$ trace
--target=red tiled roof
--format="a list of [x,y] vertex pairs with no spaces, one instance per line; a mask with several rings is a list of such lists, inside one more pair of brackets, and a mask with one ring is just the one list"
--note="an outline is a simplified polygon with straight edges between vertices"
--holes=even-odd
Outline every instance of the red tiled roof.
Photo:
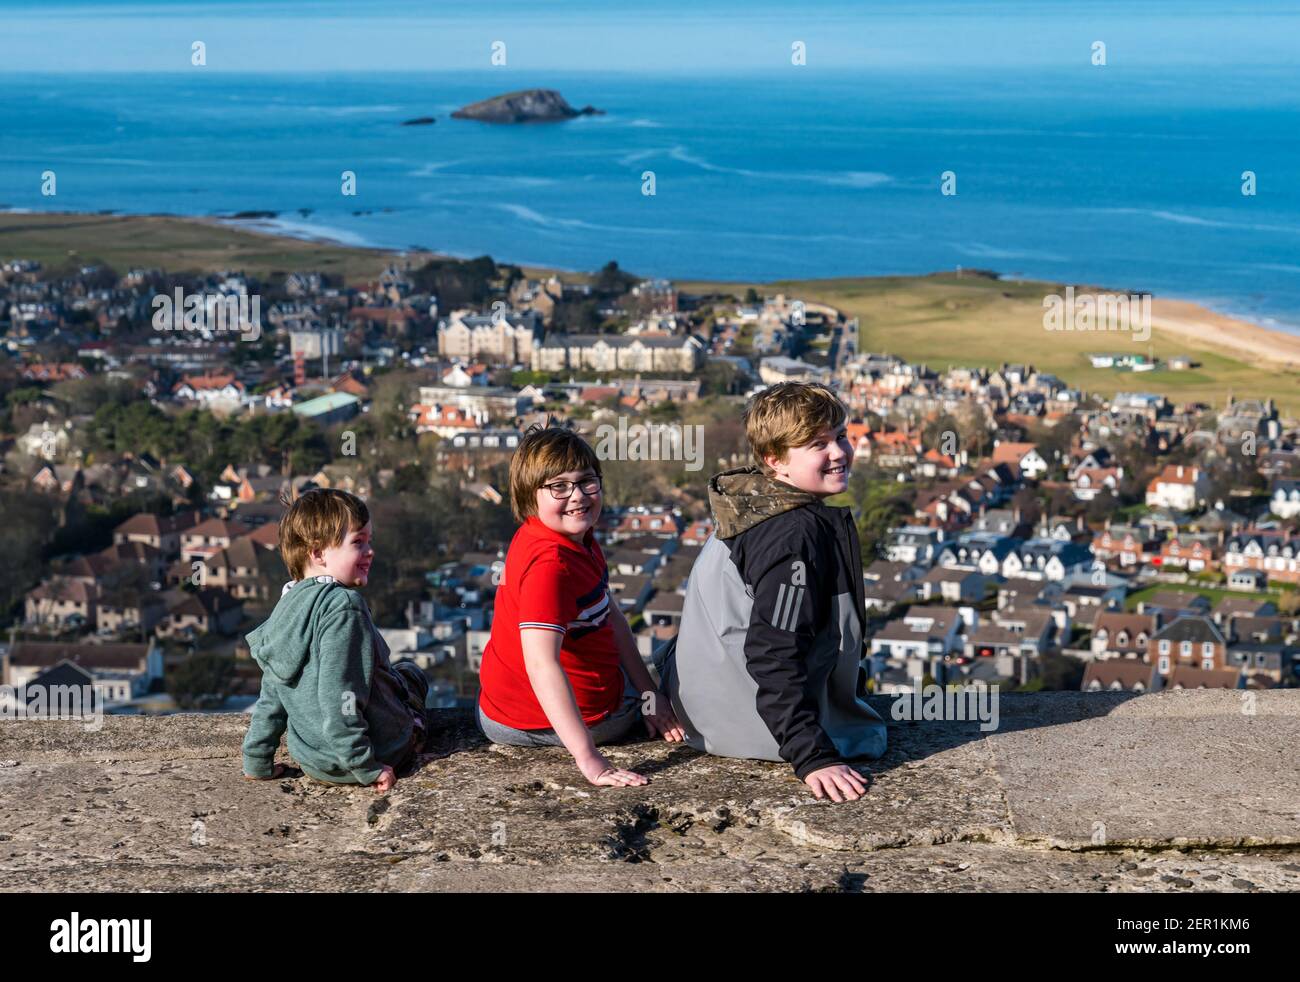
[[1188,465],[1180,465],[1170,464],[1165,466],[1161,473],[1151,480],[1147,487],[1148,491],[1156,491],[1159,484],[1170,484],[1190,486],[1194,484],[1198,476],[1198,468]]
[[80,365],[73,363],[57,363],[53,364],[35,364],[25,367],[22,372],[23,377],[30,380],[48,382],[57,382],[69,379],[80,379],[86,377],[86,372]]
[[410,408],[417,426],[456,427],[466,429],[480,429],[478,423],[469,412],[453,406],[439,406],[420,404],[415,404]]
[[924,456],[925,460],[938,464],[946,468],[953,468],[957,466],[956,462],[953,458],[938,451],[937,449],[932,448],[927,450]]
[[1022,458],[1032,451],[1036,450],[1035,444],[1026,442],[1022,443],[1008,443],[1001,443],[994,447],[991,460],[996,463],[1018,464]]
[[182,380],[173,387],[174,392],[187,385],[194,391],[217,390],[233,384],[236,388],[241,390],[245,387],[238,381],[234,373],[225,373],[223,374],[210,374],[195,376],[187,375],[183,376]]
[[185,536],[200,536],[216,538],[227,538],[232,539],[249,534],[253,529],[249,526],[236,520],[231,520],[216,518],[211,518],[185,531]]
[[172,516],[161,516],[151,513],[139,513],[130,517],[114,529],[115,533],[125,535],[129,534],[159,536],[186,530],[197,523],[197,514],[193,512],[180,512]]
[[273,549],[278,547],[278,522],[268,522],[256,528],[246,536],[251,541],[260,546]]
[[1222,688],[1233,689],[1237,688],[1241,673],[1238,669],[1205,669],[1183,664],[1177,664],[1172,667],[1165,688],[1169,689],[1180,687],[1185,689],[1198,688]]
[[369,391],[368,387],[349,372],[346,372],[334,380],[331,386],[335,391],[344,392],[362,398],[368,397]]

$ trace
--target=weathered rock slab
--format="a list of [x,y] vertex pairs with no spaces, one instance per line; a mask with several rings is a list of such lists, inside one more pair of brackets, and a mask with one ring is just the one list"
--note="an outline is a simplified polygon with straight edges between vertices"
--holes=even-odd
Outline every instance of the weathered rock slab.
[[240,775],[240,746],[247,719],[233,716],[107,717],[97,732],[70,721],[0,721],[0,865],[5,889],[97,891],[602,891],[675,892],[1070,891],[1107,892],[1300,890],[1299,775],[1289,750],[1300,736],[1300,700],[1288,693],[1260,693],[1252,714],[1241,712],[1240,694],[1199,692],[1140,697],[1106,694],[1042,694],[1002,697],[998,729],[985,733],[975,721],[899,722],[877,701],[890,723],[889,753],[858,768],[869,779],[869,794],[852,803],[817,802],[784,764],[715,758],[661,742],[632,742],[607,749],[611,758],[652,778],[646,788],[602,789],[587,786],[564,752],[487,745],[464,713],[444,713],[424,755],[390,794],[321,785],[304,777],[250,783]]

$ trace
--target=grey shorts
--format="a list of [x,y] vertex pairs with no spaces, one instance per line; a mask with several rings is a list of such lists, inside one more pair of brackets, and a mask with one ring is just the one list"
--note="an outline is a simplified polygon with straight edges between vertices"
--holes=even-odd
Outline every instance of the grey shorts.
[[[628,734],[642,717],[640,696],[623,673],[626,682],[623,701],[618,710],[605,719],[589,726],[589,732],[597,745],[610,743],[619,740]],[[476,704],[476,720],[480,730],[491,743],[524,747],[563,746],[563,742],[553,729],[519,730],[491,720],[483,712],[481,706]]]

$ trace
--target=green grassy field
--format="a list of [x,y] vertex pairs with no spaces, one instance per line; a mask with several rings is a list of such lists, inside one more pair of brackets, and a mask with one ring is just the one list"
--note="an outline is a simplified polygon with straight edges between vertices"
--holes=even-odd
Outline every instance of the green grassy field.
[[[395,251],[346,246],[325,242],[314,242],[235,227],[216,220],[157,215],[131,216],[56,213],[52,214],[0,214],[0,258],[18,257],[35,260],[52,269],[102,262],[123,273],[130,267],[156,267],[175,273],[237,269],[256,276],[299,270],[312,270],[341,275],[350,286],[372,280],[392,261]],[[405,254],[416,267],[437,254],[412,251]],[[524,266],[525,274],[534,277],[550,275],[551,269]],[[567,281],[581,280],[581,275],[559,273]]]
[[[740,296],[751,286],[763,295],[779,292],[829,304],[860,320],[860,351],[886,352],[942,370],[953,364],[994,367],[1004,362],[1025,363],[1056,374],[1071,385],[1107,395],[1126,390],[1162,391],[1175,402],[1202,401],[1221,408],[1228,395],[1274,398],[1286,413],[1300,413],[1300,373],[1256,365],[1238,356],[1153,332],[1150,344],[1134,343],[1127,334],[1050,333],[1043,328],[1042,296],[1063,290],[1062,285],[1038,282],[1003,282],[976,275],[951,273],[911,277],[872,277],[750,283],[685,280],[677,285],[686,292],[725,291]],[[257,276],[308,268],[342,275],[350,285],[374,278],[391,259],[391,252],[304,241],[235,228],[210,220],[171,217],[58,214],[0,214],[0,257],[33,258],[54,269],[99,261],[121,271],[133,266],[155,266],[174,272],[240,269]],[[1097,350],[1134,351],[1163,359],[1173,354],[1188,354],[1201,364],[1193,370],[1133,373],[1093,368],[1085,355]],[[530,277],[550,274],[546,268],[524,267]],[[414,253],[409,256],[418,265],[430,255]],[[581,278],[564,272],[566,281]]]
[[257,276],[308,269],[343,275],[350,284],[376,276],[390,259],[385,252],[266,235],[209,221],[158,216],[117,216],[61,214],[1,214],[0,219],[0,258],[20,257],[39,261],[48,268],[60,269],[72,264],[105,263],[122,273],[131,267],[158,267],[174,273],[238,269]]
[[1199,594],[1211,601],[1212,605],[1225,598],[1235,597],[1240,598],[1244,597],[1255,600],[1268,599],[1276,603],[1295,590],[1288,584],[1275,584],[1268,590],[1257,592],[1248,592],[1229,590],[1225,588],[1200,586],[1194,583],[1186,584],[1155,584],[1134,592],[1124,599],[1125,611],[1135,612],[1139,604],[1152,598],[1158,592],[1179,592]]
[[[1044,330],[1042,297],[1065,290],[1063,285],[1040,282],[1009,282],[952,273],[918,277],[882,277],[730,284],[709,281],[681,282],[680,288],[687,291],[729,289],[742,294],[751,285],[760,293],[780,292],[831,305],[860,321],[859,351],[888,353],[941,370],[956,364],[992,368],[1004,363],[1033,364],[1037,369],[1055,374],[1071,385],[1109,396],[1118,391],[1152,391],[1166,394],[1174,402],[1202,401],[1221,409],[1228,395],[1274,398],[1285,412],[1300,413],[1300,373],[1260,366],[1218,350],[1152,331],[1149,343],[1136,343],[1125,333],[1065,333]],[[1099,351],[1132,352],[1164,359],[1175,354],[1189,354],[1199,365],[1191,370],[1136,373],[1093,368],[1086,354]]]

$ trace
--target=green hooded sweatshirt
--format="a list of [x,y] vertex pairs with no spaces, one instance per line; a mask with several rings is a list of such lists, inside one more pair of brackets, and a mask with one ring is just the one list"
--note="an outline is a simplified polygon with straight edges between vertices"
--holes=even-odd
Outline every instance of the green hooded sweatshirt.
[[357,591],[343,586],[327,575],[288,584],[269,619],[247,635],[252,657],[263,670],[261,689],[243,745],[244,771],[252,777],[270,777],[282,733],[287,736],[287,750],[309,776],[328,782],[370,785],[381,775],[381,764],[397,767],[414,741],[414,719],[404,697],[405,689],[390,667],[388,646],[374,627],[366,602]]

